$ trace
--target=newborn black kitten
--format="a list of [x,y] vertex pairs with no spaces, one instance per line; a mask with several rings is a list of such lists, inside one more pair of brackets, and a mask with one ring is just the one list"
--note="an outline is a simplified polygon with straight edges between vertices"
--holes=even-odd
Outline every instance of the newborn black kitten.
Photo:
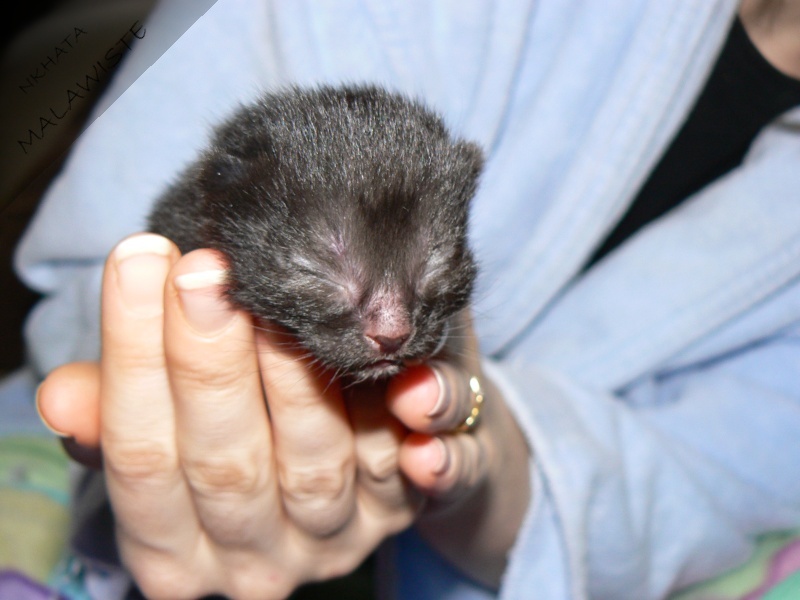
[[324,366],[359,380],[393,375],[407,362],[428,357],[441,348],[448,333],[448,321],[468,304],[477,269],[466,240],[468,210],[483,162],[480,148],[450,135],[439,117],[420,104],[376,87],[324,87],[310,90],[295,89],[262,96],[256,103],[243,107],[216,129],[210,146],[159,199],[149,219],[149,230],[172,239],[184,253],[201,247],[219,250],[228,261],[227,294],[232,302],[261,320],[276,322],[290,331]]

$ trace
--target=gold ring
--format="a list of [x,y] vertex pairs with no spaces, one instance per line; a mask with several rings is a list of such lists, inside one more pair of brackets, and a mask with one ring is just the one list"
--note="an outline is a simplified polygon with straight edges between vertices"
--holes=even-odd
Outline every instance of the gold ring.
[[470,413],[461,425],[457,429],[458,432],[467,432],[473,430],[477,425],[480,419],[480,415],[485,396],[479,380],[476,376],[472,376],[469,381],[469,385],[471,392],[471,406]]

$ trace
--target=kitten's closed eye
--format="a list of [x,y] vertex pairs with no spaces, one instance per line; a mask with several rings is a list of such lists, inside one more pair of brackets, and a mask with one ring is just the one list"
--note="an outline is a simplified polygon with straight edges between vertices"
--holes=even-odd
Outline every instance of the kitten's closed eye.
[[325,366],[358,379],[387,376],[397,372],[408,361],[423,359],[440,350],[449,319],[468,304],[477,269],[465,238],[468,210],[482,165],[480,148],[450,135],[439,117],[421,104],[377,87],[290,88],[264,97],[238,111],[218,127],[208,149],[158,201],[150,219],[150,229],[173,239],[184,252],[203,246],[220,250],[229,262],[232,283],[228,291],[231,301],[263,320],[275,321],[287,329]]

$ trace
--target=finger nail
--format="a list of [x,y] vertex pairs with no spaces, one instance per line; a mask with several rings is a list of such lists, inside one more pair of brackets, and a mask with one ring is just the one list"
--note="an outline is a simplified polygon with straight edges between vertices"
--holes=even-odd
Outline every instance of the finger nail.
[[434,475],[442,475],[447,472],[450,466],[450,454],[446,445],[443,440],[437,437],[438,438],[433,438],[439,454],[440,456],[433,470]]
[[221,295],[220,285],[225,281],[226,271],[222,270],[208,270],[180,275],[175,278],[175,285],[178,290],[184,314],[192,327],[202,333],[210,333],[218,331],[231,321],[235,313],[231,306]]
[[151,234],[143,234],[126,239],[118,245],[115,251],[115,261],[118,277],[118,283],[122,299],[128,308],[144,316],[159,314],[163,309],[163,285],[171,265],[169,259],[172,248],[170,242],[163,237]]
[[437,381],[438,395],[437,399],[433,407],[426,415],[427,417],[432,418],[438,417],[444,413],[446,409],[445,392],[445,384],[444,379],[440,372],[434,367],[430,367]]
[[63,438],[70,436],[68,433],[60,431],[50,425],[48,421],[44,417],[40,407],[40,391],[42,387],[41,383],[37,388],[35,395],[35,404],[38,415],[41,421],[47,429],[57,436]]

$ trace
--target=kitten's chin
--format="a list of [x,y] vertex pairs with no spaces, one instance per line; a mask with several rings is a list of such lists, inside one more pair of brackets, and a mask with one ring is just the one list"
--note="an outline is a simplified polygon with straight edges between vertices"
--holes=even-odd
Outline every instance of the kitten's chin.
[[390,360],[378,360],[363,367],[353,373],[353,377],[358,381],[378,380],[394,376],[401,371],[404,366],[402,362]]

